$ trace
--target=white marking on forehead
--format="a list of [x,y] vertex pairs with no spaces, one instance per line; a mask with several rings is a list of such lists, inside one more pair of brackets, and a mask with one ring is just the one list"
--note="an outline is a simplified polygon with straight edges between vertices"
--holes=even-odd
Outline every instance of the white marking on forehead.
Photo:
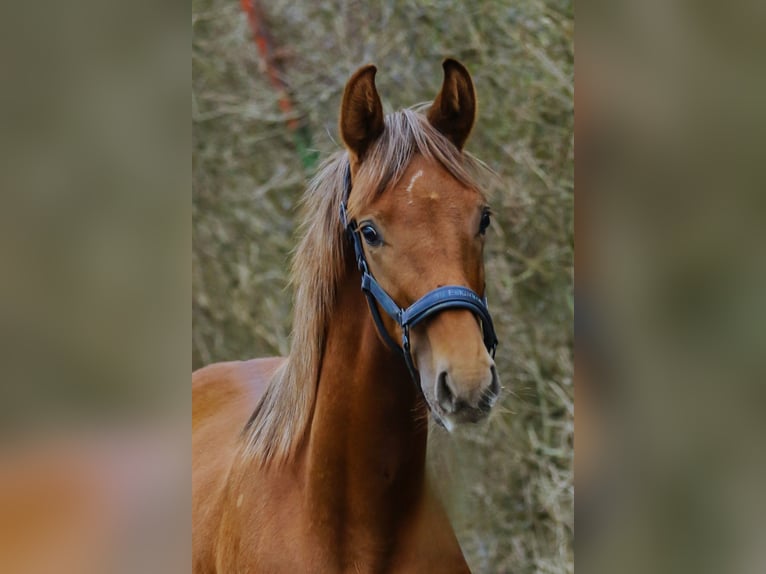
[[423,171],[422,170],[418,170],[412,177],[410,181],[406,190],[409,194],[412,190],[412,188],[416,180],[423,175]]

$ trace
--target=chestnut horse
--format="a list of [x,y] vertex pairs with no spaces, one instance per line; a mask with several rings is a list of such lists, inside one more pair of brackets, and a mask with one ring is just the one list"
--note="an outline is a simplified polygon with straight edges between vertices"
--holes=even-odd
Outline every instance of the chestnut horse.
[[305,199],[307,210],[302,240],[294,258],[294,328],[290,356],[210,365],[193,373],[193,572],[198,574],[382,572],[454,573],[470,572],[451,525],[425,478],[428,412],[445,428],[486,417],[500,390],[492,356],[496,342],[484,299],[483,248],[490,210],[472,175],[481,164],[461,151],[476,119],[476,98],[470,74],[458,61],[447,59],[441,91],[424,115],[411,108],[384,116],[372,65],[359,69],[347,82],[340,112],[340,132],[346,149],[328,159],[310,184]]

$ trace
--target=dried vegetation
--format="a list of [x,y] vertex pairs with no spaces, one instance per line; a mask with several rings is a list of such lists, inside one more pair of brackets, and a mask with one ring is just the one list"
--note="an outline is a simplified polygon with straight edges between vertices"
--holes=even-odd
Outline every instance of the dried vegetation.
[[292,296],[286,287],[289,255],[295,243],[296,207],[308,174],[312,149],[322,158],[337,148],[337,111],[345,80],[361,64],[374,61],[379,69],[377,84],[388,111],[432,99],[441,83],[440,59],[450,54],[464,62],[472,72],[480,100],[479,120],[466,148],[499,174],[488,190],[496,217],[488,240],[487,269],[489,297],[501,343],[497,360],[506,393],[490,422],[449,437],[436,429],[432,434],[431,473],[447,501],[462,544],[475,572],[573,573],[573,153],[573,6],[566,0],[383,2],[280,0],[268,3],[265,14],[274,43],[274,55],[292,95],[294,114],[311,135],[310,152],[301,153],[294,134],[289,131],[239,3],[216,0],[192,0],[193,249],[193,367],[220,360],[287,353],[289,346]]

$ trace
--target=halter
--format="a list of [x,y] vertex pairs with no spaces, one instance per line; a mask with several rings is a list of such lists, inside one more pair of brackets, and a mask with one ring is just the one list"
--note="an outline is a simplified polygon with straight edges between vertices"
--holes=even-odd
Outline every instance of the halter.
[[[471,289],[463,286],[442,286],[429,292],[405,309],[398,306],[373,277],[369,270],[360,239],[356,219],[348,220],[347,213],[347,203],[351,190],[351,172],[348,164],[344,180],[344,197],[340,206],[340,219],[353,244],[357,266],[362,274],[361,288],[366,297],[372,317],[379,333],[390,348],[402,354],[413,381],[419,386],[419,377],[411,354],[409,333],[411,328],[432,316],[447,309],[465,309],[471,311],[478,319],[482,329],[484,343],[490,354],[494,358],[498,342],[485,297],[481,297]],[[376,302],[402,329],[402,338],[401,347],[394,341],[385,328]]]

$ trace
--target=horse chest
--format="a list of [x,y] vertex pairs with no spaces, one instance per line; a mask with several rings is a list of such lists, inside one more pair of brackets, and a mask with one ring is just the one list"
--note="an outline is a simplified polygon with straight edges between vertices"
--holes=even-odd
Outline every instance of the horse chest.
[[382,574],[419,573],[465,573],[469,571],[453,533],[441,510],[425,499],[416,501],[410,512],[396,512],[386,515],[372,503],[364,513],[349,517],[345,509],[328,514],[303,502],[296,502],[302,498],[292,495],[287,484],[281,483],[281,490],[276,484],[266,485],[240,503],[241,515],[222,527],[217,572],[223,574],[234,572],[253,573]]

